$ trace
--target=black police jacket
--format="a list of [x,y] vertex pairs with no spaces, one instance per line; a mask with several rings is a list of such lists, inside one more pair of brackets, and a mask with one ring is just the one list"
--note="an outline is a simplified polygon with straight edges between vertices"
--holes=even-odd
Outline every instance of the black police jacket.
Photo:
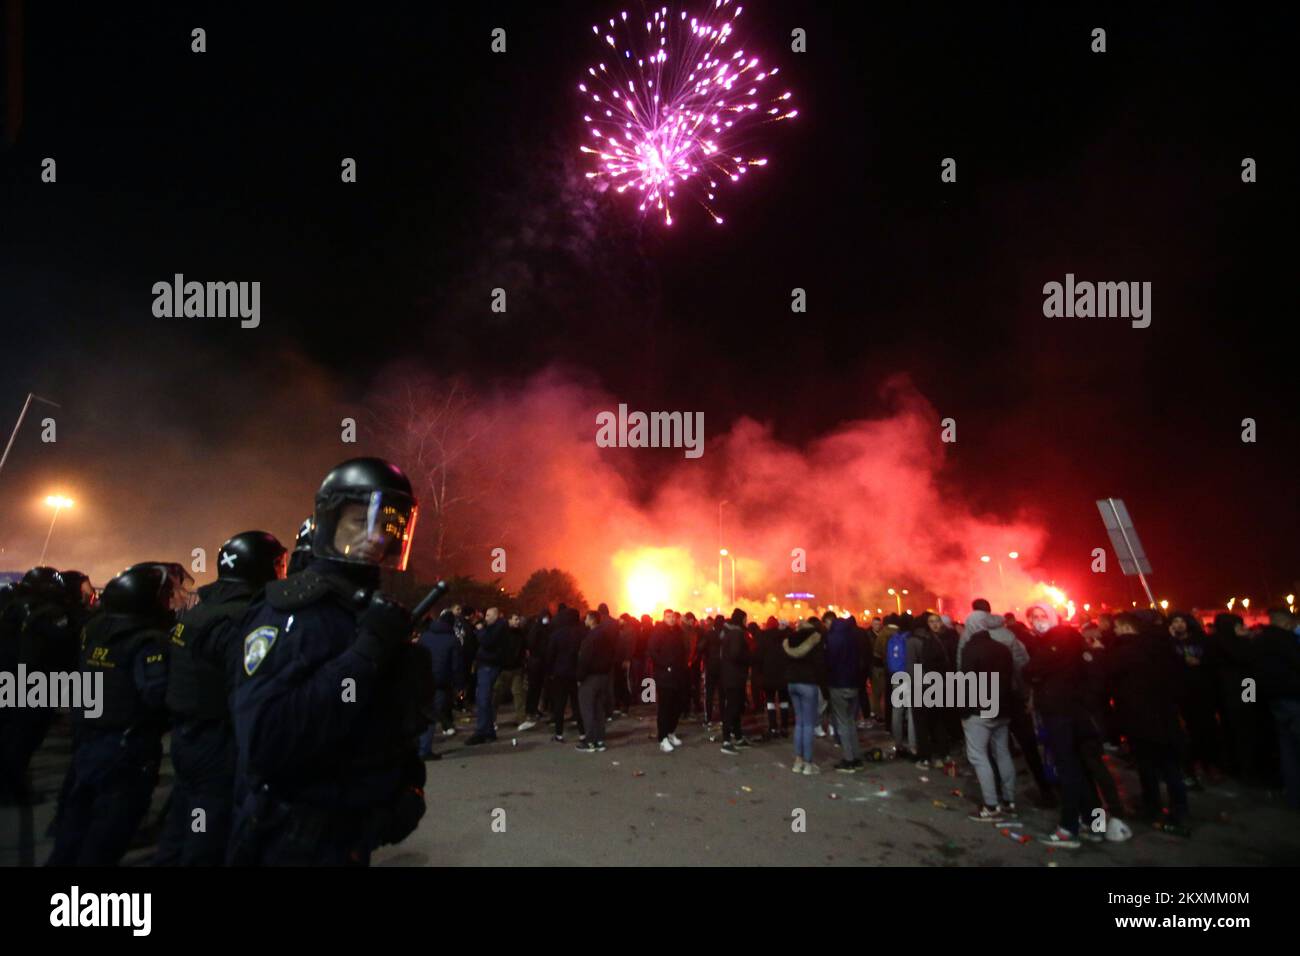
[[180,615],[170,634],[171,653],[166,701],[168,708],[178,720],[226,720],[229,716],[228,691],[224,649],[256,594],[254,587],[246,582],[227,579],[214,582],[199,589],[200,603]]
[[417,738],[431,719],[433,690],[429,653],[417,645],[402,645],[382,661],[372,658],[365,644],[358,646],[356,583],[336,572],[328,561],[317,561],[300,573],[267,585],[264,599],[252,605],[239,626],[242,664],[232,709],[238,752],[236,793],[268,792],[279,800],[333,810],[370,810],[390,804],[406,791],[424,784],[424,766],[418,755]]
[[130,731],[134,737],[161,737],[166,727],[165,701],[168,663],[166,622],[144,616],[101,612],[91,616],[83,629],[81,639],[81,671],[102,680],[101,713],[96,717],[87,717],[84,710],[72,711],[77,734]]

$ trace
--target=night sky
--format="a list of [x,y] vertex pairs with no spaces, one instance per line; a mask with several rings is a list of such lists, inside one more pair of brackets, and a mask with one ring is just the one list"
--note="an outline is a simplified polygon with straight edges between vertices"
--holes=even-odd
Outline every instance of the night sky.
[[[749,1],[742,18],[748,43],[781,67],[801,115],[762,132],[767,166],[719,197],[724,227],[684,204],[672,229],[584,185],[578,81],[599,52],[589,27],[624,7],[570,2],[419,4],[403,14],[315,4],[292,16],[260,6],[24,4],[21,128],[0,157],[0,423],[5,439],[28,390],[62,402],[58,447],[45,446],[29,421],[0,480],[0,570],[45,530],[29,499],[49,483],[108,473],[134,514],[163,523],[199,490],[187,472],[155,467],[159,447],[180,442],[193,465],[232,481],[281,475],[305,510],[316,479],[338,455],[337,417],[312,412],[316,392],[359,401],[398,359],[495,388],[553,364],[590,379],[634,409],[703,409],[711,433],[743,414],[772,424],[781,440],[799,445],[848,420],[888,413],[879,383],[904,372],[940,415],[958,421],[943,484],[978,513],[1030,516],[1050,534],[1042,563],[1077,576],[1106,539],[1093,500],[1110,495],[1126,499],[1154,566],[1157,590],[1205,607],[1244,592],[1274,603],[1300,579],[1297,557],[1294,253],[1292,22],[1231,5],[1155,7],[1147,13],[1089,4],[998,9]],[[155,319],[151,286],[178,271],[195,280],[260,280],[263,326],[243,331],[234,319]],[[1091,281],[1151,281],[1153,323],[1042,316],[1042,285],[1070,273]],[[489,291],[508,287],[509,312],[490,313]],[[343,156],[358,159],[358,184],[339,183]],[[793,287],[807,289],[808,314],[790,314]],[[243,523],[289,521],[270,504]],[[57,184],[39,182],[44,156],[58,160]],[[190,29],[206,28],[208,53],[191,53]],[[490,52],[491,28],[506,28],[508,53]],[[790,52],[792,28],[807,29],[808,53]],[[1107,53],[1090,53],[1091,29],[1107,29]],[[940,183],[942,158],[957,159],[958,182]],[[1139,598],[1111,571],[1109,597]],[[1240,181],[1245,156],[1258,160],[1258,183]],[[1240,441],[1244,417],[1258,422],[1258,442]]]

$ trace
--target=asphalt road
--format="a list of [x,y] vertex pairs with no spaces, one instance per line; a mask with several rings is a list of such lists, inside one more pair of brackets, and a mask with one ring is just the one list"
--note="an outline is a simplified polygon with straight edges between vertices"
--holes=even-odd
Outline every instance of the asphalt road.
[[[682,720],[683,749],[662,755],[654,740],[653,710],[648,704],[609,724],[606,753],[577,753],[575,729],[564,744],[551,742],[549,726],[517,734],[508,710],[501,715],[499,743],[467,749],[468,726],[440,745],[445,758],[427,764],[429,810],[418,830],[399,846],[381,848],[374,856],[375,865],[490,866],[635,865],[774,866],[788,865],[995,866],[1175,866],[1293,864],[1300,862],[1300,816],[1283,808],[1279,794],[1241,788],[1231,782],[1191,793],[1192,838],[1174,837],[1133,823],[1135,839],[1068,850],[1048,848],[1036,841],[1056,823],[1053,813],[1020,800],[1022,831],[1036,840],[1021,845],[991,826],[967,820],[979,788],[963,760],[956,779],[894,759],[868,765],[867,771],[847,776],[830,770],[839,753],[828,740],[816,740],[816,757],[825,772],[813,777],[791,774],[792,745],[788,739],[756,744],[736,756],[723,755],[698,722]],[[0,865],[43,863],[52,845],[44,835],[70,751],[67,733],[56,731],[33,763],[33,786],[46,798],[31,809],[0,808]],[[1126,800],[1137,793],[1136,776],[1123,760],[1109,759]],[[164,764],[164,779],[154,797],[154,815],[160,809],[170,787],[169,764]],[[882,732],[864,729],[861,736],[868,747],[890,742]],[[151,851],[145,845],[128,855],[127,863],[146,863]],[[758,718],[748,718],[747,732],[759,733]],[[1023,768],[1017,782],[1032,792]]]

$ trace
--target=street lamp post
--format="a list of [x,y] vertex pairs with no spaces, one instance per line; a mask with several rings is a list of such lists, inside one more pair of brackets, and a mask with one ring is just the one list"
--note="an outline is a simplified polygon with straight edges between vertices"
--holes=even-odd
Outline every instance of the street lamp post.
[[736,587],[735,582],[735,560],[734,556],[730,555],[727,548],[721,548],[719,551],[719,595],[721,598],[722,588],[722,571],[723,569],[722,558],[728,558],[731,563],[731,602],[734,608]]
[[65,507],[70,507],[74,504],[72,500],[62,496],[52,495],[46,497],[45,504],[53,506],[55,510],[49,528],[41,554],[38,565],[44,565],[49,542],[52,536],[52,532],[60,510]]
[[20,414],[3,453],[0,457],[0,470],[2,470],[14,443],[19,430],[33,400],[34,399],[57,408],[62,407],[55,403],[34,393],[28,393]]

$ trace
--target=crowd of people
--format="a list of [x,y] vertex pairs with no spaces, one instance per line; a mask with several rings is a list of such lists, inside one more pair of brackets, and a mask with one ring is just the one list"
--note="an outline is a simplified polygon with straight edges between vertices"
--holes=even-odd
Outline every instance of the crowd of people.
[[[1059,825],[1044,841],[1066,848],[1132,835],[1125,818],[1141,820],[1172,834],[1188,836],[1188,792],[1231,775],[1248,785],[1271,786],[1282,776],[1288,805],[1300,810],[1300,621],[1286,608],[1272,609],[1267,626],[1248,628],[1240,616],[1221,612],[1208,633],[1193,613],[1134,610],[1069,624],[1047,605],[1031,605],[1024,622],[977,599],[963,623],[935,612],[876,616],[866,626],[831,611],[799,621],[750,622],[743,610],[701,618],[667,609],[658,620],[624,614],[614,619],[605,603],[584,615],[563,605],[529,619],[456,605],[445,610],[420,638],[432,654],[438,699],[437,720],[421,740],[422,755],[435,759],[434,737],[456,735],[455,708],[473,709],[476,721],[469,747],[497,740],[497,703],[512,695],[517,733],[549,723],[555,742],[564,742],[566,716],[577,723],[580,752],[605,751],[605,726],[638,701],[655,704],[658,748],[667,754],[684,745],[677,732],[682,717],[697,719],[721,740],[720,753],[734,756],[755,742],[793,736],[793,773],[818,774],[813,739],[826,737],[840,751],[835,771],[852,774],[866,766],[860,732],[878,727],[893,736],[893,754],[924,768],[949,768],[964,755],[978,778],[981,800],[970,819],[995,823],[1016,820],[1017,771],[1012,747],[1021,755],[1039,806],[1059,808]],[[892,694],[899,681],[912,679],[919,673],[984,675],[997,691],[993,716],[971,702],[919,706],[911,693]],[[1140,804],[1126,807],[1105,755],[1131,758],[1140,780]],[[745,734],[742,717],[757,714],[767,718],[754,740]]]
[[[488,746],[498,739],[498,703],[511,698],[516,735],[544,726],[557,745],[565,742],[566,720],[577,725],[579,752],[605,751],[607,726],[637,706],[654,706],[657,748],[666,756],[683,747],[682,720],[698,720],[729,759],[762,742],[791,739],[794,774],[822,773],[813,744],[820,737],[840,751],[834,770],[848,775],[890,755],[950,771],[963,753],[977,776],[981,798],[970,819],[1015,826],[1019,788],[1015,746],[1041,806],[1059,808],[1058,826],[1042,840],[1062,848],[1132,835],[1123,818],[1144,820],[1173,834],[1188,835],[1188,791],[1225,774],[1268,787],[1280,777],[1289,806],[1300,810],[1300,632],[1289,608],[1270,609],[1267,625],[1249,629],[1238,615],[1218,614],[1208,634],[1193,614],[1131,611],[1070,624],[1045,605],[1030,606],[1024,622],[977,599],[962,623],[938,613],[886,615],[864,624],[833,611],[795,621],[750,621],[744,609],[700,617],[666,608],[658,619],[562,605],[531,616],[453,604],[426,623],[381,591],[380,568],[405,570],[417,506],[406,476],[383,459],[344,461],[326,476],[291,553],[266,531],[243,532],[221,545],[217,580],[192,593],[193,578],[176,562],[133,564],[97,593],[83,573],[40,567],[0,592],[0,673],[85,674],[102,682],[102,706],[93,714],[72,709],[75,750],[58,798],[50,864],[116,864],[148,813],[166,748],[175,777],[155,858],[158,864],[367,864],[373,849],[405,839],[425,813],[426,764],[462,721],[474,721],[466,746]],[[0,799],[27,801],[27,767],[57,717],[53,707],[0,708]],[[924,672],[973,677],[996,694],[979,704],[896,692]],[[1140,780],[1140,805],[1124,806],[1106,754],[1130,757]],[[890,734],[894,747],[863,750],[863,730]],[[757,716],[759,733],[746,733],[746,718]]]

